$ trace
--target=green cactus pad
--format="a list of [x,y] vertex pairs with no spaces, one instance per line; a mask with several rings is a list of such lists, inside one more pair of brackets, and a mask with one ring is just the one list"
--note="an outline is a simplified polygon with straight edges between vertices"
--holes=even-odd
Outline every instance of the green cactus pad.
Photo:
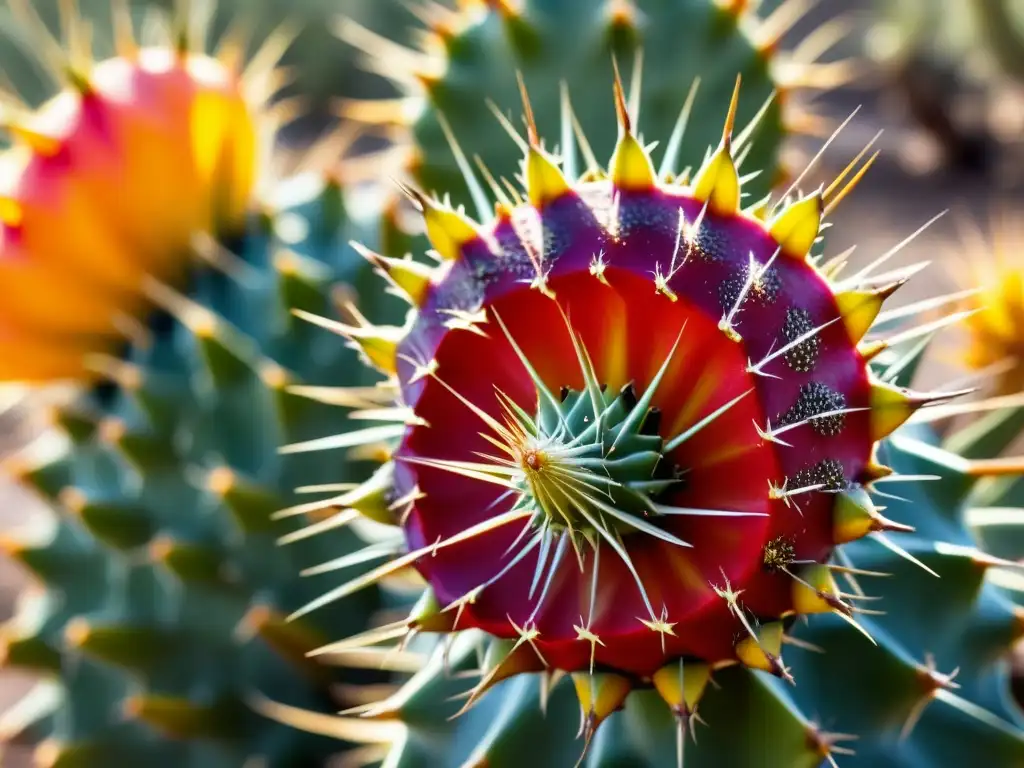
[[507,136],[497,123],[481,119],[485,103],[510,116],[519,105],[518,73],[529,90],[541,136],[558,137],[563,82],[572,95],[572,108],[597,157],[607,158],[616,140],[615,115],[605,93],[593,85],[610,81],[614,59],[626,78],[643,79],[642,97],[637,94],[647,141],[658,139],[664,152],[689,87],[698,80],[683,141],[683,156],[698,161],[702,152],[716,141],[736,76],[744,78],[737,125],[742,129],[761,112],[741,169],[760,173],[746,188],[757,199],[781,178],[780,142],[788,131],[801,128],[791,91],[842,74],[842,65],[789,62],[776,49],[776,39],[795,19],[793,3],[766,21],[746,10],[749,3],[700,0],[501,0],[494,2],[466,2],[458,13],[435,8],[423,52],[404,52],[352,22],[342,26],[343,38],[367,51],[370,70],[390,76],[409,96],[386,105],[375,101],[350,103],[345,114],[372,123],[408,125],[411,130],[409,166],[418,184],[428,192],[450,195],[457,203],[468,203],[468,192],[445,133],[449,126],[471,162],[474,155],[486,161],[496,177],[512,181],[519,172],[518,160],[507,152]]

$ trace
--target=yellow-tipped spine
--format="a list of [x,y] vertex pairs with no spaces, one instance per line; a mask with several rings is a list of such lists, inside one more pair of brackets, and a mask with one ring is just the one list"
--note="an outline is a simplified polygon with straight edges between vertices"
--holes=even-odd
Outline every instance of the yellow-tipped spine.
[[858,344],[868,332],[878,316],[884,303],[903,283],[899,281],[879,288],[867,290],[853,290],[840,292],[835,295],[835,301],[850,339],[854,344]]
[[699,702],[711,678],[711,667],[704,663],[679,660],[661,668],[652,676],[652,682],[656,690],[676,715],[687,716],[696,711]]
[[697,174],[693,183],[693,195],[699,200],[706,202],[712,213],[723,215],[732,215],[739,210],[741,195],[739,174],[731,154],[732,135],[738,103],[740,84],[741,80],[738,76],[726,120],[720,145]]
[[426,201],[423,207],[423,215],[428,239],[442,259],[454,261],[460,257],[466,244],[482,238],[473,222],[466,216],[454,210],[442,207],[430,201]]
[[836,544],[842,544],[862,538],[872,532],[889,531],[913,532],[914,528],[894,522],[883,517],[875,506],[866,490],[861,487],[854,487],[837,494],[833,514],[833,539]]
[[622,707],[633,686],[628,677],[612,673],[594,673],[578,672],[571,675],[576,690],[581,710],[582,729],[590,734],[609,716]]
[[777,674],[781,666],[780,659],[784,629],[782,622],[774,622],[762,625],[756,630],[756,636],[751,635],[744,638],[735,645],[735,653],[740,662],[750,668]]
[[805,615],[831,613],[841,604],[838,587],[828,567],[815,564],[801,570],[798,579],[793,579],[792,595],[794,608],[797,614]]
[[530,203],[534,206],[540,208],[552,201],[561,197],[571,192],[570,184],[555,162],[540,147],[532,146],[528,150],[525,165],[527,188]]
[[818,236],[823,214],[823,202],[819,192],[788,205],[769,224],[770,233],[779,245],[783,255],[800,260],[805,260]]
[[609,165],[610,177],[615,186],[621,189],[633,191],[651,190],[657,184],[657,175],[650,157],[645,149],[633,134],[622,85],[616,68],[614,86],[615,105],[619,127],[619,138]]

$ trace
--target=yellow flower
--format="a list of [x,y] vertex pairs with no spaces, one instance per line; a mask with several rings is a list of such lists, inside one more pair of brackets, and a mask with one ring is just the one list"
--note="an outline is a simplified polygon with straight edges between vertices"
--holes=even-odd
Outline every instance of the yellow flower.
[[1002,215],[994,222],[988,239],[980,231],[972,230],[966,239],[958,278],[965,288],[977,288],[977,293],[964,301],[964,309],[975,311],[962,324],[968,337],[956,354],[959,363],[975,372],[984,373],[993,395],[1024,393],[1024,234],[1019,223],[1014,224],[1011,215]]
[[220,60],[173,45],[143,48],[123,41],[117,56],[83,69],[68,64],[68,87],[37,110],[8,121],[15,145],[0,156],[0,381],[42,381],[88,378],[90,353],[114,351],[134,319],[148,307],[143,287],[148,276],[173,283],[185,272],[194,235],[241,228],[258,173],[261,123],[247,96],[246,77],[227,55]]

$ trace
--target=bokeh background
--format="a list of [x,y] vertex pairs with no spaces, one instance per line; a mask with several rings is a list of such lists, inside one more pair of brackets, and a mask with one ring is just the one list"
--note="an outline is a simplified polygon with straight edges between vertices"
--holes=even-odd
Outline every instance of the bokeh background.
[[[893,261],[892,267],[928,260],[932,265],[895,297],[900,304],[961,287],[962,263],[982,256],[966,248],[957,222],[974,222],[990,230],[994,216],[1001,216],[999,246],[1010,259],[1024,264],[1024,225],[1018,224],[1019,240],[1007,222],[1024,219],[1024,0],[808,0],[806,13],[787,35],[783,45],[790,48],[824,33],[838,17],[846,34],[821,60],[850,62],[819,70],[826,80],[849,80],[825,89],[807,105],[826,134],[859,106],[857,115],[836,139],[805,188],[832,177],[879,131],[881,156],[855,192],[843,204],[829,237],[829,250],[836,253],[856,243],[858,254],[873,255],[885,252],[942,210],[951,211],[902,250]],[[408,41],[417,22],[405,3],[394,0],[220,0],[213,9],[212,35],[217,37],[240,12],[253,24],[253,39],[259,39],[287,18],[302,29],[284,64],[294,69],[294,83],[283,95],[293,101],[299,118],[280,136],[289,154],[300,158],[303,148],[338,121],[340,100],[389,96],[393,90],[385,79],[360,69],[360,53],[334,35],[334,19],[344,14],[395,39],[395,29],[409,28]],[[37,104],[53,90],[5,1],[0,4],[0,82]],[[14,449],[40,427],[38,414],[12,394],[0,391],[0,456]],[[927,383],[944,382],[959,376],[948,361],[960,340],[954,331],[945,332],[921,374]],[[99,55],[110,50],[110,0],[79,0],[82,15],[95,21],[94,45]],[[32,502],[15,488],[0,485],[0,528],[20,523],[33,513]],[[0,557],[0,621],[10,615],[16,593],[23,586],[20,574]],[[795,138],[787,149],[796,168],[817,150],[824,137],[812,135]],[[0,712],[23,691],[26,682],[9,673],[0,678]],[[58,29],[58,0],[29,0],[52,29]],[[151,6],[167,7],[173,0],[131,0],[132,10],[142,19]],[[380,147],[380,139],[368,135],[358,147],[368,152]],[[26,765],[18,755],[8,755],[2,768]],[[762,16],[781,0],[763,0]]]

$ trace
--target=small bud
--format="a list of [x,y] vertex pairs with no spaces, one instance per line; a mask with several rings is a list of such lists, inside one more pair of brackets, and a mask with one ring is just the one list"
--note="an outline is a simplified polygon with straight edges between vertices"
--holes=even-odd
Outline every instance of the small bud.
[[346,330],[346,335],[354,347],[359,349],[371,364],[383,373],[394,374],[397,369],[397,352],[399,344],[404,337],[406,332],[404,328],[393,326],[366,326],[358,328],[350,327]]
[[633,135],[620,79],[616,75],[615,84],[615,101],[619,130],[619,138],[609,165],[611,180],[617,188],[630,190],[650,190],[656,185],[657,178],[656,173],[648,153]]
[[391,508],[390,501],[393,488],[394,476],[394,463],[388,462],[379,467],[367,480],[351,491],[343,495],[338,501],[338,506],[355,510],[365,517],[381,524],[395,525],[395,514]]
[[480,239],[480,235],[473,223],[461,213],[441,207],[425,198],[420,198],[422,206],[427,236],[436,251],[444,260],[455,260],[459,258],[465,245],[472,241]]
[[799,573],[799,578],[793,580],[792,595],[795,612],[800,615],[805,615],[831,613],[836,610],[842,610],[842,603],[839,596],[839,590],[828,567],[816,564],[803,569]]
[[711,157],[696,175],[693,184],[693,196],[699,200],[708,202],[708,206],[712,213],[724,215],[733,214],[738,210],[740,201],[740,183],[738,174],[728,146],[722,145]]
[[741,81],[738,75],[723,130],[723,136],[718,149],[714,152],[695,177],[693,184],[693,194],[698,200],[706,201],[711,212],[722,215],[732,215],[739,209],[741,198],[739,175],[731,154],[731,143],[737,108]]
[[775,622],[762,625],[756,629],[756,636],[748,636],[739,641],[735,647],[736,657],[747,667],[773,673],[781,676],[784,671],[780,659],[784,628],[782,622]]
[[871,420],[871,434],[873,440],[878,441],[891,434],[904,423],[918,410],[926,405],[951,399],[966,393],[965,391],[949,392],[932,395],[912,392],[905,389],[872,380],[870,396]]
[[611,673],[594,673],[578,672],[571,675],[578,697],[581,713],[581,731],[590,736],[604,720],[624,705],[625,701],[633,686],[632,682],[627,677]]
[[859,539],[873,532],[888,531],[913,532],[913,528],[887,519],[878,512],[866,490],[862,487],[855,486],[837,494],[833,515],[833,538],[836,545]]

